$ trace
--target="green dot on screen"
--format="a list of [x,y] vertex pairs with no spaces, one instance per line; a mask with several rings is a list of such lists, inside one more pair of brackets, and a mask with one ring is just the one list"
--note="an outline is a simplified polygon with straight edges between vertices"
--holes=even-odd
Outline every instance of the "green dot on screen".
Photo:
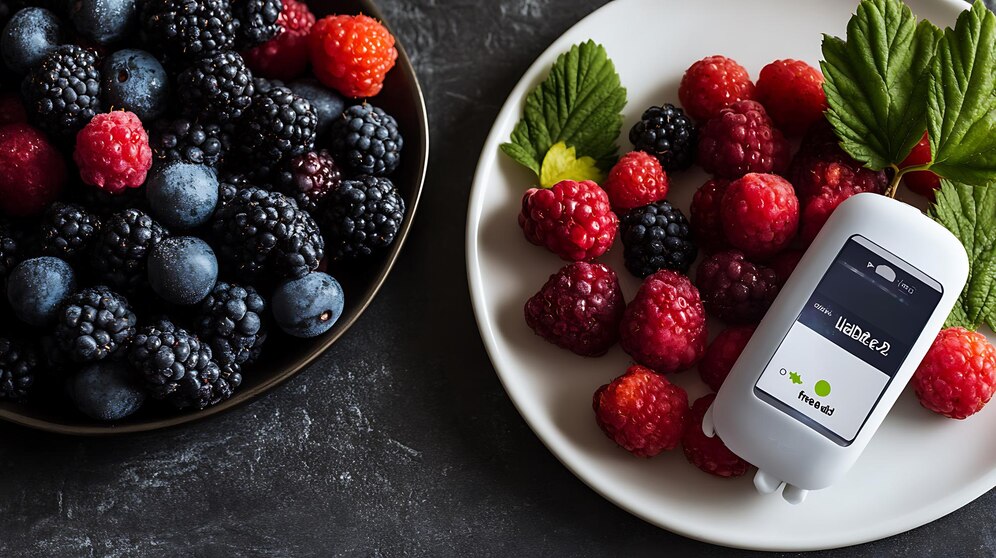
[[819,380],[816,384],[814,389],[816,394],[821,397],[825,397],[829,395],[831,391],[830,383],[824,380]]

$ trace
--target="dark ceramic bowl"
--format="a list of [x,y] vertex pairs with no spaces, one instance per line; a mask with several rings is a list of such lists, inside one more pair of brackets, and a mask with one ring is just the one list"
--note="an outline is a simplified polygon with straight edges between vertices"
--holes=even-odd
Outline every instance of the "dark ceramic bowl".
[[[151,400],[135,415],[114,423],[102,423],[86,418],[65,401],[47,406],[38,402],[19,404],[0,402],[0,419],[42,430],[71,435],[110,435],[155,430],[204,419],[255,399],[303,370],[314,361],[356,322],[382,286],[404,244],[416,211],[428,163],[428,123],[424,101],[416,75],[404,48],[398,43],[399,57],[395,68],[389,73],[382,92],[371,101],[394,116],[398,120],[405,142],[401,166],[392,177],[406,204],[407,214],[400,232],[390,251],[361,265],[334,274],[346,292],[346,304],[343,315],[331,330],[323,336],[310,340],[295,339],[273,331],[264,348],[261,360],[244,369],[244,382],[231,399],[200,411],[177,411]],[[384,21],[379,9],[370,0],[312,0],[307,3],[318,18],[331,13],[363,13]]]

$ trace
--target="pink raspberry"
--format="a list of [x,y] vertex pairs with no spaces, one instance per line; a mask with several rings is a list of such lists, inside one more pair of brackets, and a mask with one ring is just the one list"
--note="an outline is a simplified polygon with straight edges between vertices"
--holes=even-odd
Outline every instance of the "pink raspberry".
[[[932,202],[935,198],[936,190],[940,188],[940,177],[931,171],[913,171],[903,175],[902,180],[911,191],[926,197]],[[898,167],[902,168],[925,164],[931,161],[931,152],[928,135],[924,133],[923,137],[913,148],[910,153]]]
[[775,61],[767,65],[761,70],[756,88],[756,98],[765,108],[778,128],[789,136],[798,136],[804,133],[813,123],[822,118],[827,106],[826,97],[822,87],[824,79],[822,73],[803,61],[788,59]]
[[729,323],[757,323],[763,316],[779,292],[781,283],[773,270],[747,261],[741,252],[731,250],[714,254],[703,260],[697,268],[696,283],[700,291],[705,308],[713,315]]
[[677,447],[688,422],[689,407],[686,392],[679,386],[670,383],[666,378],[643,366],[635,365],[629,368],[626,373],[596,390],[593,396],[593,407],[597,424],[611,440],[634,455],[641,457],[652,457],[662,452]]
[[964,419],[980,411],[990,400],[996,390],[996,348],[981,334],[956,327],[943,329],[937,336],[915,373],[912,382],[916,394],[922,406],[932,411],[954,419]]
[[870,192],[883,193],[888,183],[888,179],[884,172],[877,172],[866,168],[845,153],[839,146],[839,140],[825,121],[821,120],[814,125],[803,139],[799,150],[793,159],[787,177],[795,188],[800,202],[804,206],[812,198],[820,195],[828,190],[845,193],[849,196],[859,192]]
[[650,204],[662,200],[667,196],[669,185],[669,180],[657,158],[641,151],[634,151],[626,154],[613,166],[603,184],[603,188],[607,192],[612,206],[618,209],[626,210]]
[[537,335],[556,345],[583,356],[599,356],[605,354],[618,339],[619,327],[625,307],[625,303],[616,273],[606,266],[598,263],[575,262],[567,265],[551,276],[541,289],[525,305],[525,320]]
[[618,227],[618,218],[611,210],[607,194],[594,182],[565,180],[548,189],[531,188],[522,198],[522,208],[518,221],[528,241],[539,246],[544,246],[565,260],[572,261],[593,260],[607,251],[614,241]]
[[746,70],[733,60],[717,54],[698,61],[687,69],[679,85],[679,99],[686,113],[699,122],[704,122],[719,115],[720,111],[739,101],[753,98],[755,89]]
[[727,240],[722,226],[721,207],[722,198],[730,182],[725,179],[711,179],[704,184],[695,192],[690,208],[690,224],[695,240],[706,253],[711,253],[728,248],[729,244]]
[[770,258],[785,248],[793,239],[798,229],[799,219],[799,203],[792,185],[782,177],[776,175],[751,173],[729,184],[723,196],[721,210],[724,232],[730,245],[742,251],[748,258],[763,259]]
[[737,102],[721,111],[718,116],[708,121],[701,130],[697,160],[702,168],[717,177],[735,179],[749,173],[784,173],[789,163],[789,145],[780,131],[776,130],[760,102],[746,100]]
[[294,0],[283,0],[283,8],[276,23],[282,28],[277,36],[263,44],[242,53],[244,60],[253,73],[266,78],[288,81],[301,76],[305,71],[309,63],[309,36],[316,19],[305,3]]
[[10,217],[25,217],[38,215],[49,205],[57,199],[66,181],[66,172],[64,160],[58,151],[41,132],[27,124],[15,123],[0,127],[0,212]]
[[715,394],[708,394],[695,401],[691,409],[687,428],[682,437],[682,444],[684,453],[688,461],[703,471],[715,476],[727,478],[739,477],[745,474],[751,465],[732,452],[722,441],[718,436],[706,437],[702,429],[702,421],[705,414],[715,399]]
[[634,298],[626,308],[621,326],[621,347],[638,362],[660,373],[678,372],[694,366],[704,353],[707,337],[705,313],[698,291],[687,277],[671,270],[662,270],[647,278]]
[[96,115],[77,135],[73,157],[79,168],[81,178],[84,183],[98,187],[111,194],[119,194],[127,188],[136,188],[142,185],[152,164],[152,153],[147,132],[136,114],[126,111],[116,111]]
[[755,330],[753,325],[730,327],[724,330],[709,344],[703,357],[699,364],[698,368],[701,379],[714,391],[718,391]]

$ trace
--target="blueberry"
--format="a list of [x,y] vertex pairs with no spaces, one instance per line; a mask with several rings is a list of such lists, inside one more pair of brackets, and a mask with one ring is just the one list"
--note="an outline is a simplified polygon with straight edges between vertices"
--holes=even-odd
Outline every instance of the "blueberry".
[[207,166],[176,161],[152,170],[146,183],[147,195],[152,211],[161,222],[169,227],[180,229],[188,229],[202,225],[211,217],[217,204],[219,183],[214,170]]
[[73,0],[69,5],[69,18],[82,36],[101,45],[106,45],[118,41],[131,31],[135,25],[137,16],[136,0]]
[[76,290],[76,278],[73,269],[63,260],[53,257],[40,257],[24,261],[18,265],[9,276],[7,286],[7,296],[14,313],[21,321],[34,326],[47,326],[53,321],[60,307],[67,297]]
[[275,320],[281,329],[292,336],[307,338],[320,335],[328,331],[341,316],[344,306],[344,294],[341,285],[329,275],[319,272],[312,272],[302,277],[286,281],[277,287],[273,295],[271,305]]
[[289,84],[289,88],[297,95],[306,99],[317,112],[318,116],[317,135],[324,135],[334,121],[341,116],[345,108],[345,101],[338,93],[324,86],[315,79],[302,79]]
[[181,305],[191,305],[201,302],[211,291],[217,282],[218,264],[214,251],[202,240],[195,237],[170,237],[160,242],[149,255],[148,264],[149,281],[153,290],[166,301]]
[[168,77],[163,67],[155,57],[144,51],[132,49],[116,51],[104,61],[102,75],[102,88],[106,103],[116,109],[121,108],[133,112],[143,121],[150,121],[159,116],[166,110],[168,101]]
[[40,62],[43,57],[62,43],[63,35],[57,17],[50,11],[43,8],[31,7],[20,10],[12,17],[3,30],[0,46],[4,63],[14,72],[25,73],[33,66]]
[[137,386],[131,372],[123,362],[115,361],[104,361],[86,367],[70,380],[68,392],[80,411],[93,419],[107,421],[119,420],[136,412],[145,401],[145,392]]

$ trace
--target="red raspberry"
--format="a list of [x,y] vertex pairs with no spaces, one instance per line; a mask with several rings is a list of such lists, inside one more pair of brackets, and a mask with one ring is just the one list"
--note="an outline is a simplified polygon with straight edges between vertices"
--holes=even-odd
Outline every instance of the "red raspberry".
[[0,94],[0,126],[13,123],[27,123],[28,120],[25,108],[19,96],[13,93]]
[[820,195],[826,190],[839,191],[852,195],[859,192],[870,192],[883,193],[889,182],[885,172],[876,172],[864,167],[844,152],[839,146],[839,141],[826,121],[821,121],[814,125],[803,139],[799,151],[793,159],[787,177],[795,188],[798,198],[803,206],[813,197]]
[[996,350],[982,334],[954,327],[942,330],[937,336],[915,373],[912,382],[916,394],[923,407],[950,418],[964,419],[980,411],[991,399],[996,389]]
[[824,79],[822,73],[808,64],[798,60],[787,59],[775,61],[767,65],[761,70],[757,84],[755,99],[762,103],[777,127],[789,136],[797,136],[803,134],[810,126],[821,118],[827,107],[826,97],[822,87]]
[[718,391],[755,330],[754,326],[750,325],[729,327],[720,333],[709,345],[698,367],[701,379],[714,391]]
[[591,181],[578,182],[565,180],[548,189],[533,188],[527,191],[522,200],[522,210],[518,218],[519,225],[523,228],[527,240],[536,245],[544,246],[567,261],[593,260],[607,251],[614,241],[618,227],[618,218],[611,210],[607,193]]
[[[935,201],[935,191],[940,188],[940,178],[931,171],[913,171],[903,175],[902,180],[911,191],[926,197],[932,201]],[[925,164],[931,161],[931,151],[927,132],[913,148],[910,153],[898,167],[902,168]]]
[[593,407],[597,424],[611,440],[634,455],[641,457],[652,457],[663,451],[674,449],[679,443],[688,421],[689,408],[686,392],[679,386],[672,384],[664,377],[643,366],[633,365],[621,376],[597,389],[593,396]]
[[394,38],[380,22],[365,15],[333,15],[321,19],[313,26],[309,38],[311,60],[316,77],[326,85],[349,97],[369,97],[380,93],[386,74],[394,65],[398,55]]
[[792,185],[785,179],[777,175],[752,173],[730,183],[723,196],[721,204],[721,214],[724,233],[731,246],[741,250],[750,258],[764,259],[772,257],[789,245],[798,230],[799,218],[799,203]]
[[650,204],[665,199],[669,188],[669,180],[657,158],[641,151],[635,151],[625,154],[610,171],[603,185],[613,207],[619,209],[626,210]]
[[536,334],[552,343],[582,356],[599,356],[605,354],[618,339],[619,327],[625,307],[625,303],[616,273],[605,265],[595,263],[575,262],[565,266],[550,278],[539,291],[525,303],[525,321]]
[[12,217],[24,217],[37,215],[58,198],[66,179],[65,163],[60,153],[52,146],[41,132],[26,124],[17,123],[0,126],[0,212]]
[[721,201],[730,181],[725,179],[714,179],[708,181],[697,190],[693,197],[690,208],[690,225],[694,238],[701,248],[708,253],[726,249],[729,245],[723,230],[721,214]]
[[698,164],[708,172],[718,177],[734,179],[749,173],[774,173],[783,174],[789,163],[789,144],[774,126],[760,103],[748,100],[735,102],[731,107],[723,109],[717,117],[709,120],[701,130],[697,158]]
[[671,270],[662,270],[646,278],[635,297],[626,308],[621,326],[620,340],[622,348],[638,362],[661,373],[677,372],[694,366],[704,353],[707,337],[705,310],[700,299],[698,291],[687,277]]
[[126,111],[115,111],[96,115],[77,135],[73,157],[79,168],[81,178],[84,183],[98,187],[111,194],[119,194],[127,188],[136,188],[142,185],[152,164],[152,153],[147,132],[136,114]]
[[723,56],[716,55],[699,60],[686,70],[679,87],[679,99],[686,113],[698,122],[704,122],[719,115],[721,110],[734,104],[735,102],[754,98],[754,86],[746,70],[736,62]]
[[689,462],[705,472],[720,477],[729,478],[738,477],[744,475],[750,467],[748,463],[728,449],[718,436],[708,437],[704,434],[702,427],[703,418],[715,398],[715,394],[707,394],[694,402],[689,414],[689,424],[682,437],[682,445],[684,454]]
[[804,250],[786,250],[775,256],[770,263],[771,270],[774,270],[780,284],[783,285],[794,271],[805,252]]
[[283,8],[277,20],[282,29],[275,38],[242,53],[243,58],[254,74],[266,78],[287,81],[293,80],[305,72],[309,61],[308,37],[316,19],[305,3],[294,0],[283,0]]
[[741,252],[733,250],[716,253],[704,259],[697,268],[696,282],[707,310],[716,317],[730,323],[757,323],[763,316],[778,293],[781,283],[773,270],[747,261]]

